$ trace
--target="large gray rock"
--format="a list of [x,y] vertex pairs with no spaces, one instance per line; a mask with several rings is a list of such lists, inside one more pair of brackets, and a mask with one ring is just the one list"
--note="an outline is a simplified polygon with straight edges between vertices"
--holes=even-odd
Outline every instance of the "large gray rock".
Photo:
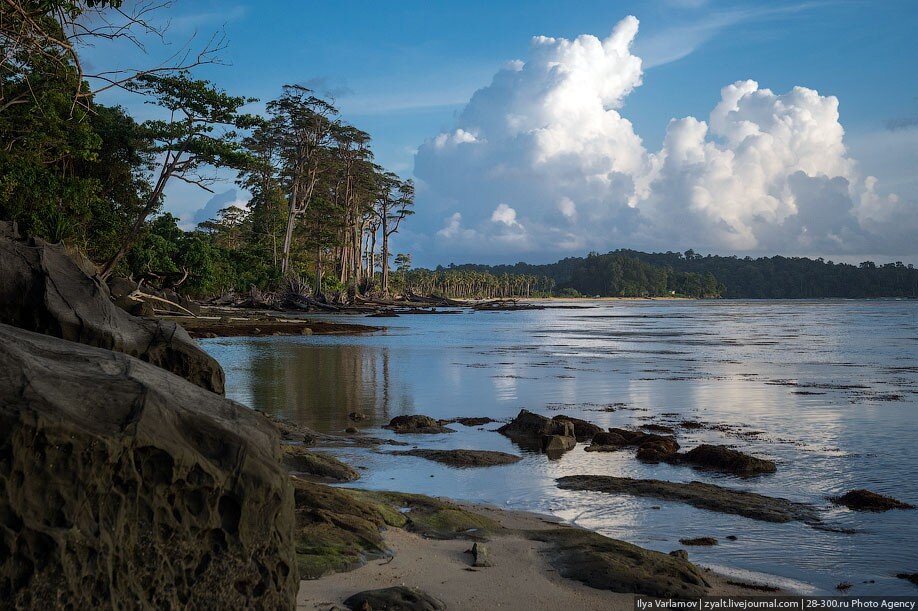
[[0,324],[0,600],[13,607],[28,609],[73,608],[262,608],[293,609],[298,582],[293,543],[294,522],[292,486],[280,463],[279,434],[261,415],[159,368],[126,355],[34,333]]
[[69,255],[62,245],[53,245],[38,239],[16,240],[0,235],[0,322],[33,331],[89,345],[125,353],[177,374],[206,389],[222,394],[224,390],[224,375],[220,365],[194,342],[181,326],[173,322],[140,318],[130,315],[112,303],[107,287]]

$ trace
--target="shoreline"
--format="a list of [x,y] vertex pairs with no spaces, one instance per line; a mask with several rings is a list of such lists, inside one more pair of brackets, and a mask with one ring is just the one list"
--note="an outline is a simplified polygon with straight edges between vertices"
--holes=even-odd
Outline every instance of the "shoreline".
[[[438,497],[437,500],[451,503],[466,511],[483,516],[498,523],[504,530],[492,533],[485,544],[492,567],[473,567],[473,557],[469,550],[473,542],[466,538],[428,538],[398,527],[388,527],[382,534],[385,545],[392,553],[391,558],[373,559],[350,571],[330,574],[314,580],[301,580],[297,597],[297,609],[304,611],[339,607],[345,599],[359,592],[396,586],[415,588],[444,602],[447,608],[566,608],[632,610],[636,594],[595,588],[569,577],[564,577],[551,562],[557,553],[552,544],[535,539],[525,534],[556,529],[586,530],[549,515],[501,508],[485,504],[471,503]],[[787,595],[791,592],[756,583],[743,584],[740,580],[699,567],[710,586],[708,596],[762,595],[764,586],[771,595]]]

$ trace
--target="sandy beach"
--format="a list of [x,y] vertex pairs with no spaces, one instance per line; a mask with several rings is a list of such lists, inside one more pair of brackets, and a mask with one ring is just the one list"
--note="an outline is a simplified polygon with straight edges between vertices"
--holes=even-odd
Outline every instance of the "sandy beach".
[[[550,563],[551,545],[524,537],[522,531],[544,530],[564,525],[553,517],[532,513],[505,510],[485,505],[459,503],[463,508],[486,516],[496,521],[507,530],[495,535],[486,543],[493,567],[472,568],[471,542],[463,539],[445,540],[429,539],[399,528],[389,528],[384,535],[386,544],[394,554],[391,559],[376,559],[353,571],[325,576],[317,580],[301,580],[296,607],[302,611],[341,609],[346,598],[358,592],[400,585],[416,588],[442,601],[448,609],[578,609],[629,610],[633,608],[633,595],[596,589],[560,576]],[[711,584],[710,595],[755,595],[763,592],[730,584],[725,577],[706,571],[705,578]]]

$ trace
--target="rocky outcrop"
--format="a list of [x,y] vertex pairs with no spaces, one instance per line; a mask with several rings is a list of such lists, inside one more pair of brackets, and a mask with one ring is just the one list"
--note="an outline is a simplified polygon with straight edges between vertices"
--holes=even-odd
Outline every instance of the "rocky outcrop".
[[198,347],[181,326],[173,322],[134,317],[113,304],[106,285],[87,273],[66,251],[62,245],[53,245],[38,239],[23,241],[0,237],[0,322],[28,330],[80,343],[125,353],[177,374],[206,389],[222,394],[224,389],[224,374],[217,361]]
[[404,415],[393,418],[384,428],[390,429],[399,434],[430,434],[451,433],[455,432],[453,429],[443,426],[436,420],[428,416],[422,415]]
[[293,608],[298,584],[293,542],[293,499],[289,478],[280,465],[277,432],[261,415],[154,366],[122,354],[0,325],[0,551],[0,599],[18,608]]
[[703,444],[675,458],[680,462],[685,462],[697,468],[712,470],[743,476],[750,476],[767,473],[773,473],[777,470],[775,463],[769,460],[758,458],[724,446]]
[[391,452],[395,455],[406,455],[418,457],[446,464],[450,466],[462,468],[484,467],[517,463],[521,458],[515,455],[497,451],[469,450],[462,449],[448,450],[420,449]]
[[559,478],[556,483],[560,488],[572,490],[589,490],[612,494],[626,494],[685,503],[699,508],[722,513],[734,514],[757,520],[780,523],[797,520],[816,526],[821,520],[812,506],[787,500],[700,482],[680,483],[656,480],[594,475],[578,475]]
[[589,441],[598,433],[604,432],[603,428],[588,421],[564,415],[556,415],[551,419],[555,421],[570,422],[574,425],[574,435],[577,441],[584,442]]
[[498,432],[508,437],[523,448],[542,451],[554,458],[576,446],[575,427],[574,422],[564,419],[551,419],[528,411],[524,409],[510,422],[497,429]]
[[914,507],[909,504],[890,497],[881,495],[865,489],[859,489],[850,491],[839,497],[830,499],[836,504],[848,507],[850,509],[860,511],[886,511],[894,509],[913,509]]
[[665,598],[697,598],[705,595],[709,587],[700,569],[688,562],[684,558],[644,549],[628,543],[606,537],[594,532],[577,528],[564,528],[533,532],[529,535],[534,539],[551,543],[554,549],[549,559],[563,577],[573,579],[595,588],[625,593],[632,593]]
[[387,588],[367,591],[356,594],[346,599],[343,604],[348,608],[355,611],[376,610],[399,611],[439,611],[447,608],[444,603],[430,595],[417,589],[404,586],[394,586]]
[[346,464],[328,455],[311,451],[300,445],[288,445],[282,445],[284,465],[292,472],[321,481],[347,482],[359,479],[359,473]]
[[591,444],[585,450],[604,452],[615,451],[628,447],[637,447],[636,455],[638,459],[647,462],[658,462],[669,459],[678,451],[679,445],[674,437],[611,427],[607,432],[598,433],[593,436]]

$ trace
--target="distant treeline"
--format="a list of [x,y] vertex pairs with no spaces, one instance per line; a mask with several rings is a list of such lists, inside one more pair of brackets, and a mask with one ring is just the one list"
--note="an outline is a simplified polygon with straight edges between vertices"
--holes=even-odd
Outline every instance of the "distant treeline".
[[553,294],[561,296],[646,297],[679,296],[702,298],[720,296],[722,288],[713,274],[679,271],[669,267],[651,264],[636,257],[617,252],[604,255],[592,254],[585,258],[568,258],[553,264],[543,265],[532,265],[521,263],[512,266],[506,265],[490,266],[469,264],[449,267],[453,271],[486,274],[498,277],[543,277],[549,280]]
[[918,272],[913,265],[899,262],[880,265],[870,262],[855,265],[807,258],[774,256],[757,258],[732,256],[700,255],[691,250],[685,252],[647,253],[630,250],[619,250],[604,254],[591,253],[586,257],[570,257],[552,264],[534,265],[523,263],[496,266],[468,265],[454,266],[450,269],[469,270],[497,274],[546,276],[554,281],[556,294],[574,293],[607,296],[659,296],[673,293],[692,297],[717,296],[728,298],[833,298],[918,297]]

